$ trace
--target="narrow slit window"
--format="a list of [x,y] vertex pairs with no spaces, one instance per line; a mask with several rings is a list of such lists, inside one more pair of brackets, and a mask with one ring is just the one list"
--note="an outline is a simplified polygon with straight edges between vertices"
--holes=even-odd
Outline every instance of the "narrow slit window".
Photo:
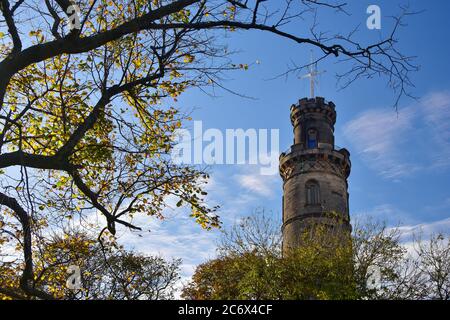
[[320,192],[318,183],[315,181],[308,181],[306,185],[306,204],[309,205],[316,205],[320,203]]
[[308,130],[307,138],[307,142],[308,148],[312,149],[313,148],[317,148],[317,132],[315,129],[312,129]]

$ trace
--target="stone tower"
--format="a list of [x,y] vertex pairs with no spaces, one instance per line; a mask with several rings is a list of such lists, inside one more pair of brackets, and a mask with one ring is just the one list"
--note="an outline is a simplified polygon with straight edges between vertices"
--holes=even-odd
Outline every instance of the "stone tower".
[[304,98],[290,108],[290,116],[294,134],[294,142],[288,151],[281,154],[279,164],[280,175],[283,179],[283,223],[282,227],[283,239],[283,251],[300,246],[300,234],[310,225],[318,223],[327,225],[332,229],[336,227],[339,220],[339,228],[343,227],[348,234],[351,230],[349,214],[347,177],[350,173],[351,164],[349,159],[350,153],[345,149],[339,149],[334,144],[334,126],[336,119],[335,106],[333,102],[327,102],[320,97],[310,99]]

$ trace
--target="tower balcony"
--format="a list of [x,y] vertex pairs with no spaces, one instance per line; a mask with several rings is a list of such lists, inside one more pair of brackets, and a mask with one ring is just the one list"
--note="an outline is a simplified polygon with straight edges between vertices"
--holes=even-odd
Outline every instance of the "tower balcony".
[[279,166],[280,172],[285,172],[286,169],[293,166],[293,164],[307,161],[315,161],[322,160],[341,165],[347,178],[350,173],[351,165],[349,150],[336,146],[334,147],[329,144],[323,144],[319,143],[317,147],[318,148],[306,149],[303,144],[294,144],[287,150],[281,153],[279,159]]

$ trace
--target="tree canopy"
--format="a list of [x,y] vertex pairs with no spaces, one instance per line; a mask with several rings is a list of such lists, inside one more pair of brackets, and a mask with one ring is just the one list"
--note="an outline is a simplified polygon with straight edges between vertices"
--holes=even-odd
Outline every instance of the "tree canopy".
[[[146,255],[128,250],[107,239],[101,244],[97,241],[96,237],[84,232],[76,231],[57,234],[39,239],[35,245],[37,249],[34,255],[34,269],[35,273],[34,288],[43,292],[47,292],[51,298],[60,299],[82,300],[93,299],[135,300],[140,299],[152,300],[174,298],[174,287],[179,278],[179,270],[180,260],[167,261],[160,257]],[[0,299],[27,299],[23,291],[19,289],[21,276],[20,259],[0,264]],[[71,276],[74,277],[72,287],[67,286],[67,282],[71,280]],[[76,266],[77,270],[71,269]]]
[[355,224],[351,239],[338,232],[330,232],[329,228],[319,225],[314,226],[314,236],[307,230],[302,235],[302,246],[281,254],[281,237],[277,221],[264,214],[257,212],[225,232],[219,247],[219,256],[198,266],[191,280],[183,289],[182,297],[195,300],[214,299],[265,299],[324,300],[361,299],[365,300],[430,299],[448,300],[450,280],[450,238],[441,234],[435,234],[425,241],[416,236],[409,250],[401,240],[401,228],[389,228],[383,223],[370,220]]

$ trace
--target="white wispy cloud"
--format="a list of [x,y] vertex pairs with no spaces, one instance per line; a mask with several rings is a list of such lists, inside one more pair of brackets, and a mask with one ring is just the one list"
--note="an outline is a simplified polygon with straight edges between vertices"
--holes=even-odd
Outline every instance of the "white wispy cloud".
[[352,214],[352,220],[357,221],[367,221],[367,219],[373,219],[376,221],[384,222],[390,225],[396,226],[401,225],[413,225],[419,223],[418,217],[416,212],[406,212],[391,204],[385,203],[386,204],[381,204]]
[[139,232],[132,232],[128,230],[123,230],[119,236],[119,240],[129,247],[148,254],[159,255],[168,258],[183,258],[185,263],[197,262],[200,259],[206,259],[210,257],[214,254],[217,231],[206,231],[196,224],[193,219],[185,215],[180,214],[171,218],[163,220],[159,220],[153,217],[148,217],[142,216],[134,221],[138,225],[145,231]]
[[394,179],[410,175],[420,170],[450,166],[450,92],[435,92],[426,96],[418,103],[402,109],[397,113],[391,108],[372,109],[362,113],[344,125],[344,137],[349,141],[351,146],[371,168],[378,172],[383,178]]
[[186,214],[178,213],[164,220],[159,220],[153,217],[140,216],[134,219],[134,223],[142,227],[143,231],[133,232],[124,228],[119,228],[118,233],[118,241],[127,248],[149,255],[154,255],[162,257],[169,260],[174,259],[181,259],[180,274],[181,280],[177,285],[176,297],[179,297],[182,288],[190,279],[198,265],[216,256],[216,247],[217,241],[220,231],[215,229],[210,231],[205,230],[195,223],[193,219]]
[[436,146],[436,150],[433,150],[433,167],[450,166],[450,92],[436,92],[427,96],[422,103],[424,117],[428,127],[431,132],[431,139],[433,139],[433,145]]
[[398,115],[391,109],[376,109],[367,111],[348,123],[344,127],[344,135],[351,145],[370,167],[380,173],[383,177],[392,178],[408,174],[418,169],[416,165],[407,162],[402,159],[401,154],[398,149],[407,139],[407,133],[411,131],[414,114],[413,110],[409,109],[400,110]]
[[430,237],[438,235],[436,234],[450,235],[450,218],[446,218],[444,219],[435,221],[420,223],[413,225],[405,225],[398,228],[400,232],[400,240],[402,244],[413,257],[417,257],[418,251],[418,242],[425,246],[425,247],[429,245]]
[[422,244],[427,244],[431,236],[439,234],[450,235],[450,217],[438,220],[424,222],[417,219],[416,215],[401,210],[390,204],[384,204],[352,215],[352,226],[360,225],[362,226],[369,221],[376,223],[386,223],[388,231],[393,230],[398,230],[402,246],[406,248],[411,255],[415,256],[417,253],[417,241],[420,240]]
[[[168,206],[163,213],[164,219],[159,219],[153,216],[148,216],[144,214],[139,214],[131,218],[123,218],[129,222],[143,230],[132,230],[119,224],[116,225],[117,229],[116,237],[119,244],[123,245],[126,249],[136,251],[148,255],[162,257],[167,260],[178,259],[182,260],[180,267],[181,282],[177,284],[177,288],[176,297],[179,297],[181,287],[190,279],[195,270],[198,265],[216,256],[216,245],[221,231],[217,229],[209,230],[202,229],[200,225],[196,224],[193,218],[189,217],[189,208],[177,208],[175,204],[176,199],[169,197],[166,202]],[[99,212],[94,211],[84,217],[82,221],[78,218],[73,220],[74,225],[80,224],[86,227],[91,232],[93,236],[97,236],[100,231],[106,224],[106,218]]]
[[420,235],[425,238],[429,238],[432,235],[437,233],[450,234],[450,217],[440,220],[434,221],[416,224],[400,226],[399,229],[402,235],[402,239],[406,240],[406,239],[410,240],[415,235]]
[[[221,230],[205,231],[189,217],[187,210],[176,208],[164,210],[165,220],[159,220],[154,217],[149,217],[142,215],[135,217],[132,222],[141,227],[143,231],[133,232],[125,228],[119,228],[118,232],[119,242],[129,248],[148,254],[161,256],[167,259],[182,258],[181,272],[182,282],[188,281],[198,265],[216,256],[217,242],[220,236]],[[239,167],[237,175],[234,170],[215,170],[211,177],[206,185],[207,196],[209,205],[221,205],[218,214],[225,227],[250,214],[261,203],[261,199],[275,196],[274,189],[279,188],[278,176],[260,175],[259,166],[244,165]],[[176,203],[174,199],[169,199],[168,204]]]
[[234,176],[239,185],[245,189],[249,190],[256,193],[257,195],[271,197],[274,195],[274,176],[267,176],[255,174],[239,174]]

